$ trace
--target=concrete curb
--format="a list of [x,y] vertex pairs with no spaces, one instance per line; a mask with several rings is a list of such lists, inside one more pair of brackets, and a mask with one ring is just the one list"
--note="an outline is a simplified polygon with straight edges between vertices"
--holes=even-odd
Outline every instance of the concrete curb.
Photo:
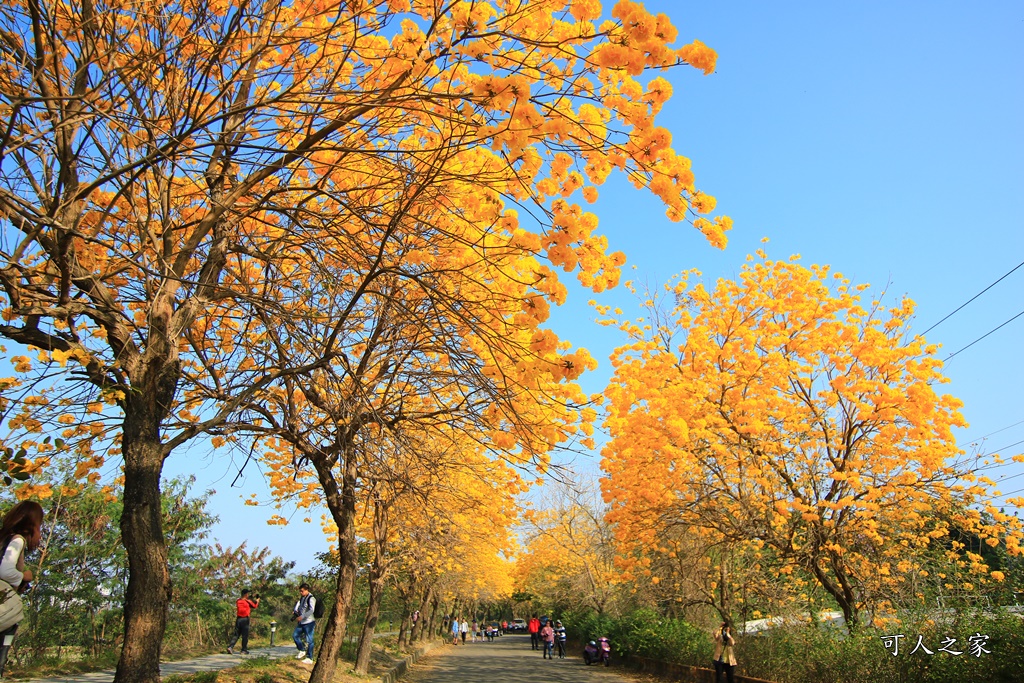
[[410,654],[398,662],[387,672],[379,679],[380,683],[395,683],[408,671],[409,665],[416,662],[425,654],[439,645],[444,644],[440,641],[434,641],[426,644],[418,648]]

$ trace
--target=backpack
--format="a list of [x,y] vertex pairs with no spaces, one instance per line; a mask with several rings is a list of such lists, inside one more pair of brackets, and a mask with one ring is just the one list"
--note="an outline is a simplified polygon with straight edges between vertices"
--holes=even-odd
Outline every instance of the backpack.
[[315,599],[313,614],[314,619],[320,619],[324,617],[325,611],[324,603],[319,599]]

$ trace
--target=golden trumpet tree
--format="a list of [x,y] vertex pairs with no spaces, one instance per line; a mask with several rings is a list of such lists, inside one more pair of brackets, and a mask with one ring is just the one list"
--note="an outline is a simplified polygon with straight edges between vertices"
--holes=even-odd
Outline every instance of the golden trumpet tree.
[[537,510],[528,510],[523,514],[526,527],[523,547],[516,559],[515,575],[518,591],[533,595],[534,609],[548,611],[553,608],[567,609],[585,605],[603,614],[608,608],[621,578],[621,571],[615,566],[616,546],[612,528],[605,520],[605,506],[599,498],[595,500],[597,492],[596,481],[591,488],[574,479],[555,482],[553,491]]
[[[660,533],[671,526],[691,529],[695,536],[769,548],[782,573],[803,570],[831,596],[854,628],[864,607],[885,607],[887,596],[918,573],[924,551],[945,539],[952,525],[976,533],[991,545],[1005,544],[1010,553],[1020,553],[1021,524],[987,503],[985,482],[971,476],[951,432],[964,424],[956,398],[935,392],[944,380],[935,347],[907,332],[914,306],[907,298],[888,309],[879,301],[862,302],[865,286],[855,286],[826,267],[770,260],[761,252],[743,268],[737,281],[719,280],[712,291],[691,282],[692,272],[667,288],[677,304],[669,315],[655,309],[649,325],[626,321],[619,325],[632,341],[614,352],[606,424],[613,438],[603,450],[604,494],[614,509],[608,514],[622,543],[671,554]],[[634,568],[645,574],[649,557],[637,560]],[[988,581],[983,564],[974,567]]]
[[[276,382],[277,400],[292,401],[295,385],[282,380],[364,355],[342,335],[358,328],[379,283],[463,303],[437,309],[478,364],[479,372],[522,394],[559,387],[592,363],[583,352],[570,353],[538,326],[565,294],[555,271],[575,272],[584,285],[599,291],[616,283],[622,260],[595,231],[597,219],[574,200],[595,201],[598,187],[616,169],[663,200],[672,220],[688,220],[719,247],[729,220],[703,218],[715,201],[696,189],[689,161],[674,149],[670,133],[654,121],[673,89],[667,79],[644,72],[686,63],[708,73],[714,69],[715,52],[698,42],[675,47],[677,32],[667,18],[626,0],[605,11],[596,0],[542,0],[525,4],[455,0],[336,0],[328,2],[91,0],[16,0],[0,8],[0,287],[3,291],[1,336],[43,352],[49,381],[65,378],[91,387],[75,405],[99,405],[100,414],[118,426],[125,471],[123,535],[131,565],[126,611],[126,634],[116,681],[156,681],[170,587],[157,507],[162,465],[175,449],[199,433],[220,430],[217,440],[237,438],[227,417],[263,401],[262,391]],[[489,439],[506,452],[530,451],[528,459],[565,437],[565,429],[522,401],[493,401]],[[493,351],[507,337],[530,351],[524,355]],[[42,427],[26,421],[30,442]],[[471,277],[437,279],[464,270]]]
[[[375,444],[378,458],[367,458],[361,473],[356,535],[370,543],[369,589],[368,604],[357,651],[355,671],[365,673],[369,664],[372,640],[385,582],[401,575],[411,580],[422,596],[417,608],[424,619],[409,636],[412,642],[426,624],[427,604],[432,602],[437,578],[462,556],[475,556],[470,547],[481,546],[483,556],[495,558],[508,551],[509,530],[516,519],[514,505],[516,493],[523,488],[518,474],[501,461],[492,461],[480,447],[465,439],[461,445],[436,439],[419,441],[409,434],[381,432]],[[494,581],[493,573],[484,569],[495,563],[486,561],[483,567],[469,567],[471,580],[463,583],[463,587],[483,581],[485,586],[500,592],[506,581]]]

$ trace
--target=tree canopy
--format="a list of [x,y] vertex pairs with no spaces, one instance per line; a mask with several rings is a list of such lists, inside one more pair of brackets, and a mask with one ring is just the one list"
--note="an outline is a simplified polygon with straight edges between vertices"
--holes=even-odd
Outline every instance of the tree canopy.
[[[864,301],[866,289],[821,266],[804,267],[796,261],[772,261],[761,252],[733,281],[721,279],[710,292],[689,271],[666,290],[676,303],[670,312],[661,311],[650,298],[650,321],[619,323],[632,342],[615,351],[606,425],[613,438],[603,450],[604,492],[619,539],[628,547],[649,549],[631,555],[633,570],[649,576],[653,556],[682,554],[685,528],[702,539],[706,548],[730,547],[745,554],[752,564],[806,577],[830,595],[853,627],[863,609],[882,610],[904,599],[921,600],[920,583],[929,573],[923,560],[956,530],[970,530],[991,546],[1003,544],[1010,553],[1020,554],[1021,522],[994,507],[985,480],[973,474],[972,460],[956,445],[951,428],[965,426],[957,399],[936,392],[945,380],[935,346],[907,332],[914,305],[906,297],[887,309],[880,298]],[[970,571],[976,582],[999,581],[1002,577],[974,554]],[[948,559],[951,566],[964,559],[954,552]],[[723,572],[719,590],[732,583]]]
[[[192,2],[16,0],[0,9],[0,170],[2,336],[30,349],[3,384],[6,411],[50,409],[49,416],[82,437],[82,462],[98,468],[103,454],[89,452],[89,440],[125,462],[122,532],[131,569],[127,591],[126,638],[116,680],[155,681],[171,586],[158,506],[161,465],[178,448],[204,431],[225,442],[239,438],[240,416],[260,413],[281,437],[308,429],[328,414],[334,434],[354,434],[371,413],[385,422],[403,411],[470,404],[461,414],[491,449],[542,465],[545,453],[575,433],[579,392],[571,383],[593,360],[542,328],[550,306],[566,299],[556,271],[572,272],[595,292],[616,284],[624,257],[596,232],[597,218],[575,201],[595,202],[599,187],[615,169],[662,200],[671,220],[689,220],[716,246],[724,246],[728,218],[707,219],[715,200],[697,189],[689,163],[654,119],[673,90],[667,79],[646,73],[686,63],[710,74],[716,54],[698,41],[678,46],[671,21],[627,0],[615,3],[608,18],[595,0],[517,3],[419,0],[320,2]],[[45,422],[25,414],[10,439],[34,458],[58,447],[39,438]],[[363,408],[343,416],[314,399],[317,392],[344,386]],[[377,405],[367,393],[387,382],[387,360],[404,363],[391,397],[410,394],[409,401]],[[51,402],[45,392],[62,378],[80,389]],[[389,336],[392,360],[378,356],[374,329]],[[297,416],[296,409],[312,424],[274,424],[272,416]],[[417,364],[432,368],[431,383],[413,383]],[[315,674],[326,677],[330,656]]]

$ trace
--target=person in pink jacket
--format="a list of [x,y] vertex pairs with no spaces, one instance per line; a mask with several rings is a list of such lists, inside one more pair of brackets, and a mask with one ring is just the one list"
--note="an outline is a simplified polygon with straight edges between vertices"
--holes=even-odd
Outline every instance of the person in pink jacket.
[[544,625],[539,632],[543,647],[543,658],[554,659],[553,651],[554,649],[555,633],[552,624],[549,619]]

